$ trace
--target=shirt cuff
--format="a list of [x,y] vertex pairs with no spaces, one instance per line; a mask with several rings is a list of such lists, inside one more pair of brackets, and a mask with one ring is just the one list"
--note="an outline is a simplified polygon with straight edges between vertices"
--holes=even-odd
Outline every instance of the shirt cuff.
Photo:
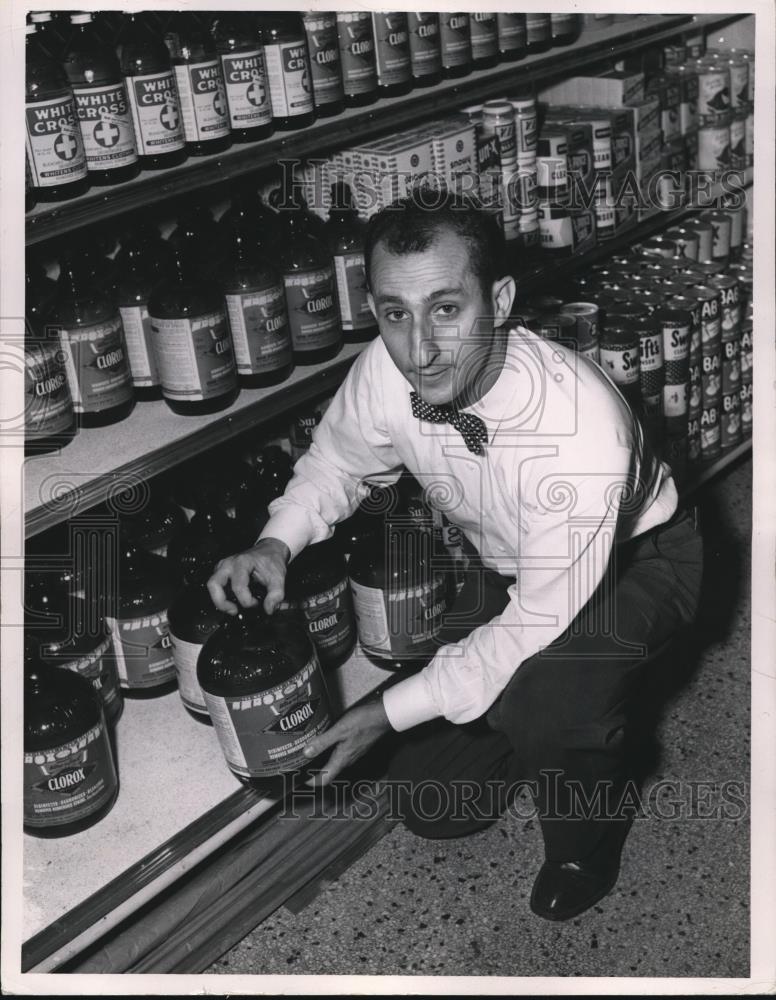
[[422,671],[407,678],[387,689],[383,694],[383,705],[391,727],[397,732],[401,732],[442,715],[434,702]]
[[274,538],[283,541],[288,547],[290,551],[290,559],[293,560],[312,540],[314,536],[306,511],[300,507],[289,504],[271,515],[270,519],[263,529],[257,541],[267,538]]

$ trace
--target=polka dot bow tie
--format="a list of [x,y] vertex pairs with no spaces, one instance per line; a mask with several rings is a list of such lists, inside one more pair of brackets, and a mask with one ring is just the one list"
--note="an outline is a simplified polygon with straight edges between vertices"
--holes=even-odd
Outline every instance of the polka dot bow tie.
[[481,418],[475,415],[461,412],[449,405],[439,406],[426,403],[414,391],[410,393],[412,412],[414,417],[434,423],[448,423],[456,429],[462,436],[469,451],[478,455],[484,455],[483,444],[487,442],[488,435],[485,423]]

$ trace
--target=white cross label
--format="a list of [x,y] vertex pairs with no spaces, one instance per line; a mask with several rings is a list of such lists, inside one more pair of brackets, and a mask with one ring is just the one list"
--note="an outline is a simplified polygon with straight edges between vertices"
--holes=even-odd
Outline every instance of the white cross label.
[[97,171],[117,169],[136,162],[137,154],[132,116],[126,90],[123,82],[107,86],[90,88],[74,87],[74,93],[78,117],[89,169]]
[[237,129],[260,127],[269,124],[272,115],[263,53],[258,49],[254,51],[222,55],[221,60],[228,104],[231,127]]
[[26,149],[33,186],[41,188],[76,182],[86,176],[86,161],[74,103],[70,95],[45,101],[27,104],[25,113],[26,135]]
[[133,77],[127,79],[128,93],[137,143],[138,151],[141,155],[157,155],[176,151],[184,148],[185,140],[176,84],[172,70],[166,72]]

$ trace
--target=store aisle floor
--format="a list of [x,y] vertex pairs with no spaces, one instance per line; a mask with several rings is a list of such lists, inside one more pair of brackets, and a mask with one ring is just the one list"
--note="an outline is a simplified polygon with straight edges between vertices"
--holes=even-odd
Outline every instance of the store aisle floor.
[[699,497],[708,557],[701,615],[690,650],[673,665],[675,689],[662,709],[658,737],[660,748],[644,786],[643,799],[653,807],[653,816],[637,820],[625,847],[620,880],[613,893],[592,910],[566,924],[553,924],[534,917],[527,906],[532,884],[543,856],[538,822],[512,812],[488,830],[461,841],[422,841],[398,825],[296,916],[283,907],[206,971],[225,974],[351,974],[528,976],[747,976],[749,972],[749,855],[748,800],[750,702],[749,684],[751,461],[746,461],[706,488]]

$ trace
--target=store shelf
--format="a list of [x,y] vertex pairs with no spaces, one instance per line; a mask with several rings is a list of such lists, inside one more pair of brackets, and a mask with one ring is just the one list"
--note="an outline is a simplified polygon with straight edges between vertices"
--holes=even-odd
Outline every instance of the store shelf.
[[[363,345],[346,345],[336,359],[318,366],[297,368],[288,380],[267,390],[243,390],[234,404],[219,414],[197,417],[184,417],[174,414],[163,402],[139,403],[128,419],[108,428],[84,430],[60,452],[25,460],[26,535],[33,535],[82,512],[117,491],[174,466],[234,437],[243,431],[253,429],[338,386]],[[519,297],[601,259],[697,210],[691,205],[658,213],[577,258],[531,264],[516,261],[513,269],[518,281]],[[752,182],[752,170],[741,171],[743,187]]]
[[287,380],[269,389],[243,390],[231,406],[220,413],[204,416],[182,416],[174,414],[163,401],[138,403],[130,416],[120,423],[106,428],[83,430],[63,449],[54,453],[26,458],[24,469],[24,484],[27,536],[32,535],[70,518],[104,500],[118,489],[128,487],[186,460],[247,430],[255,429],[305,402],[338,386],[363,345],[346,345],[336,358],[324,364],[297,368]]
[[[24,837],[23,970],[49,972],[87,947],[281,801],[283,780],[261,789],[243,786],[226,767],[214,730],[190,717],[176,692],[157,699],[127,702],[116,731],[120,792],[113,810],[90,830],[59,840]],[[330,696],[338,711],[348,708],[396,675],[376,667],[358,651],[341,667],[327,676]]]
[[279,132],[260,142],[234,146],[224,153],[190,158],[185,164],[162,171],[145,171],[132,181],[92,190],[79,197],[56,205],[39,205],[27,215],[26,238],[28,246],[114,216],[169,200],[188,192],[279,164],[279,160],[319,156],[328,151],[427,120],[444,112],[491,97],[518,84],[522,86],[585,67],[589,69],[598,60],[615,60],[643,46],[678,36],[685,26],[690,34],[735,21],[742,15],[628,15],[601,30],[586,30],[578,41],[569,47],[551,49],[549,53],[529,56],[521,61],[475,72],[460,80],[446,81],[426,90],[416,90],[407,96],[380,100],[366,109],[349,109],[340,115],[295,132]]

